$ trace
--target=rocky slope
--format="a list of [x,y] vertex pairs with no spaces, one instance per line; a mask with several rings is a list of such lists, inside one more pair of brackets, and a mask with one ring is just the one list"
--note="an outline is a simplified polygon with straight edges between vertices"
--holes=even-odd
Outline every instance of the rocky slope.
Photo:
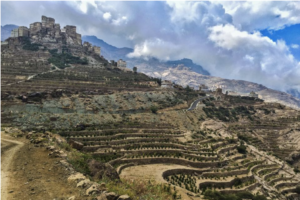
[[258,93],[260,98],[265,100],[267,102],[276,102],[298,109],[300,108],[300,99],[297,98],[287,93],[273,90],[262,85],[251,82],[240,80],[234,80],[224,79],[219,77],[209,76],[204,75],[194,72],[188,68],[183,65],[179,65],[174,68],[165,68],[165,66],[158,66],[154,72],[148,65],[144,64],[138,66],[139,70],[150,76],[157,77],[173,81],[181,85],[189,85],[198,88],[200,84],[205,84],[210,88],[214,86],[223,86],[224,90],[230,91],[234,91],[242,95],[248,95],[252,91]]

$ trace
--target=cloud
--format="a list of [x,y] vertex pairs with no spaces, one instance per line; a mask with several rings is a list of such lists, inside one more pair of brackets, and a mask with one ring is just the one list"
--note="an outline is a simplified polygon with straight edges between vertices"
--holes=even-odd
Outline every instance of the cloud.
[[295,49],[299,49],[299,45],[297,44],[293,44],[292,43],[291,48]]
[[223,1],[219,2],[213,2],[215,3],[222,4],[226,12],[227,13],[232,16],[233,24],[243,30],[252,31],[256,30],[269,29],[277,30],[291,25],[300,23],[300,2],[294,2],[286,1],[282,2],[276,1],[254,1],[228,2]]
[[172,43],[164,41],[158,38],[151,40],[147,40],[141,44],[136,45],[134,48],[134,52],[128,54],[128,57],[131,58],[137,57],[141,57],[147,60],[150,57],[158,57],[162,60],[170,60],[171,58],[175,58],[176,56],[180,51],[180,47],[175,45]]
[[103,18],[107,21],[109,21],[109,20],[111,17],[111,13],[110,12],[106,12],[103,14]]

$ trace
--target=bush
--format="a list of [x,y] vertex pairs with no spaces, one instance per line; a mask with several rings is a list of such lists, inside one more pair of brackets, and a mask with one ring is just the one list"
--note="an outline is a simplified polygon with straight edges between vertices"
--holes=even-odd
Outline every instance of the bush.
[[156,114],[158,109],[156,106],[151,106],[150,109],[152,112],[152,113]]
[[28,37],[24,37],[22,38],[23,42],[22,40],[23,44],[23,49],[26,50],[34,51],[38,51],[40,46],[42,46],[41,44],[33,43],[31,43],[30,39]]
[[68,161],[72,164],[76,171],[78,171],[84,174],[90,174],[90,172],[88,164],[89,160],[93,159],[91,158],[93,157],[89,154],[82,153],[75,150],[73,150],[70,154]]
[[300,194],[300,186],[297,186],[295,190],[296,193]]
[[246,146],[244,145],[239,145],[241,146],[237,146],[237,148],[238,152],[242,154],[246,154],[247,153]]
[[241,200],[245,199],[260,200],[266,200],[266,197],[265,197],[261,195],[254,195],[249,192],[245,191],[241,192],[238,192],[234,194],[222,194],[218,191],[206,190],[204,194],[205,199],[214,200]]
[[69,53],[65,52],[68,49],[64,49],[64,51],[60,54],[56,53],[59,51],[56,49],[52,49],[54,50],[49,50],[50,54],[51,52],[52,57],[48,59],[48,61],[56,66],[61,69],[63,69],[70,66],[68,65],[71,64],[78,64],[87,65],[88,63],[88,61],[86,57],[82,59],[80,57],[74,56]]

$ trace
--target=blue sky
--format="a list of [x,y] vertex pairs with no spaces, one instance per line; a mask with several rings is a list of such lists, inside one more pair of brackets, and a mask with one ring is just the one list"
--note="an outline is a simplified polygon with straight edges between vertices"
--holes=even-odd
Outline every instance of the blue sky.
[[170,1],[136,2],[107,2],[91,1],[37,2],[2,2],[1,13],[1,24],[13,24],[29,26],[32,22],[40,21],[41,15],[52,17],[63,26],[68,24],[77,26],[77,32],[86,35],[94,35],[117,47],[131,47],[135,51],[127,56],[143,58],[155,57],[161,60],[176,60],[184,58],[189,58],[209,71],[212,75],[232,79],[246,80],[262,84],[271,88],[286,91],[290,89],[296,89],[300,92],[300,60],[299,51],[300,2],[278,1],[240,1],[231,2],[227,1],[199,2]]
[[300,61],[300,24],[294,24],[296,25],[292,25],[279,30],[269,30],[267,29],[259,31],[263,34],[261,35],[263,35],[268,37],[274,41],[280,40],[284,40],[288,46],[293,47],[290,49],[295,58]]

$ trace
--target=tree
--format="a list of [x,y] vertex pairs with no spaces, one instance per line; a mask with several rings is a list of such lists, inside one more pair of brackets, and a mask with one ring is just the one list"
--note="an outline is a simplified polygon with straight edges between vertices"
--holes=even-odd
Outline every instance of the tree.
[[137,67],[135,65],[133,68],[133,72],[136,73],[137,73]]

